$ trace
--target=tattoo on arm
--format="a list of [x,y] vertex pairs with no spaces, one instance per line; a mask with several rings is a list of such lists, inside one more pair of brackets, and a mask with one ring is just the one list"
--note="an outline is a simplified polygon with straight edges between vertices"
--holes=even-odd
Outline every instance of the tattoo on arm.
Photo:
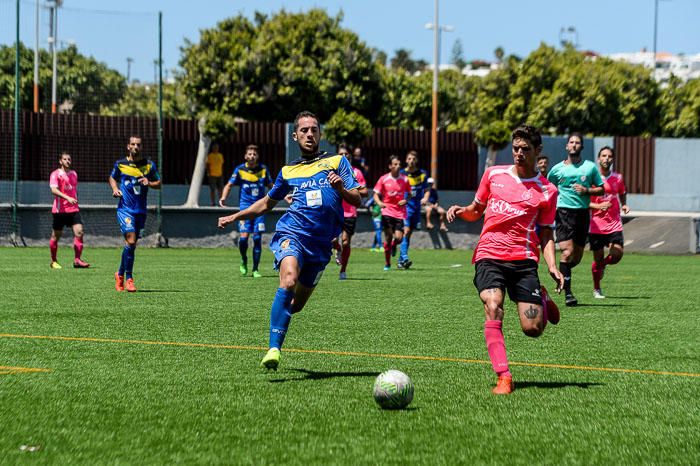
[[530,304],[530,307],[525,310],[524,314],[527,318],[531,320],[536,319],[539,313],[538,309],[534,306]]

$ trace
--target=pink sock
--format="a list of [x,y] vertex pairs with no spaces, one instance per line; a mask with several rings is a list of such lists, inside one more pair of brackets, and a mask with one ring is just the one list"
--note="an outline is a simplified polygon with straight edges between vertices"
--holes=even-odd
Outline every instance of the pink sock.
[[385,242],[384,245],[385,265],[390,266],[391,260],[391,247],[389,243]]
[[73,246],[74,247],[75,259],[80,259],[82,253],[83,247],[83,242],[82,237],[74,237]]
[[348,246],[342,249],[341,256],[341,265],[340,272],[345,272],[346,270],[347,264],[348,264],[351,251],[351,247],[348,243]]
[[54,239],[50,239],[50,251],[52,263],[57,261],[57,255],[58,241]]
[[502,321],[496,320],[486,320],[484,327],[484,334],[488,352],[493,368],[497,375],[512,376],[509,371],[504,338],[502,331]]

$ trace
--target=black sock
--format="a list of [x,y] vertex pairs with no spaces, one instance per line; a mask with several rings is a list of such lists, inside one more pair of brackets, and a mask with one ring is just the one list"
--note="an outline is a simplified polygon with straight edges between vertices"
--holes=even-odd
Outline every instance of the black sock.
[[564,289],[565,293],[570,294],[571,292],[571,268],[569,264],[570,263],[560,262],[559,267],[560,271],[564,278]]

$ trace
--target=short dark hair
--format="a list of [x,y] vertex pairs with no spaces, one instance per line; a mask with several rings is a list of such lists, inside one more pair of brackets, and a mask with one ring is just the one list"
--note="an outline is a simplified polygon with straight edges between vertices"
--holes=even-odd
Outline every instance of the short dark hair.
[[58,160],[60,161],[64,155],[67,155],[73,157],[68,152],[64,151],[61,151],[58,156]]
[[541,154],[543,155],[539,155],[536,160],[538,163],[541,160],[545,160],[549,161],[549,159],[547,155]]
[[419,160],[418,154],[416,150],[409,150],[406,155],[407,157],[411,155],[415,156],[417,160],[418,158]]
[[340,151],[341,149],[345,149],[349,152],[351,152],[351,146],[345,143],[340,143],[337,150]]
[[321,125],[317,116],[311,112],[306,110],[297,114],[294,121],[294,130],[295,132],[298,128],[299,119],[307,117],[314,118],[319,126]]
[[397,155],[393,155],[393,154],[389,156],[388,161],[388,165],[390,165],[392,164],[394,160],[398,160],[400,163],[400,159]]
[[540,132],[537,128],[529,125],[524,124],[517,127],[512,133],[512,141],[518,138],[527,140],[536,148],[542,145],[542,140]]
[[582,147],[584,144],[584,138],[582,133],[578,132],[573,132],[568,135],[567,142],[573,137],[577,137],[581,141]]
[[258,149],[258,146],[254,144],[250,144],[246,146],[246,152],[250,150],[255,150],[257,153]]
[[603,150],[609,150],[612,154],[614,158],[615,154],[615,150],[611,147],[606,145],[599,150],[597,157],[599,158]]

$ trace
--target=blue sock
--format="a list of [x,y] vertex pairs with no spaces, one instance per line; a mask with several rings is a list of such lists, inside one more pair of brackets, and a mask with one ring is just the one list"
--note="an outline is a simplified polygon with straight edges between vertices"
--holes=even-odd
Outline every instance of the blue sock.
[[261,234],[255,234],[253,237],[254,244],[253,249],[253,270],[258,270],[258,268],[260,261],[262,249],[262,238]]
[[270,319],[270,328],[269,347],[281,349],[283,343],[291,320],[292,299],[294,298],[294,292],[283,288],[278,288],[272,305]]
[[375,236],[373,246],[373,248],[381,248],[382,246],[382,239],[381,237],[382,231],[382,229],[375,230]]
[[121,256],[121,260],[119,268],[118,273],[120,276],[124,276],[125,272],[125,268],[126,264],[128,251],[127,250],[128,246],[124,246]]
[[136,246],[126,245],[123,250],[122,257],[122,261],[124,268],[124,274],[126,279],[132,278],[133,268],[135,257],[135,252]]
[[247,265],[247,258],[248,242],[248,238],[247,235],[244,239],[244,237],[240,237],[239,240],[239,248],[241,256],[242,262],[245,265]]
[[408,251],[410,244],[410,240],[408,236],[404,235],[400,248],[400,251],[399,260],[402,261],[408,260]]

